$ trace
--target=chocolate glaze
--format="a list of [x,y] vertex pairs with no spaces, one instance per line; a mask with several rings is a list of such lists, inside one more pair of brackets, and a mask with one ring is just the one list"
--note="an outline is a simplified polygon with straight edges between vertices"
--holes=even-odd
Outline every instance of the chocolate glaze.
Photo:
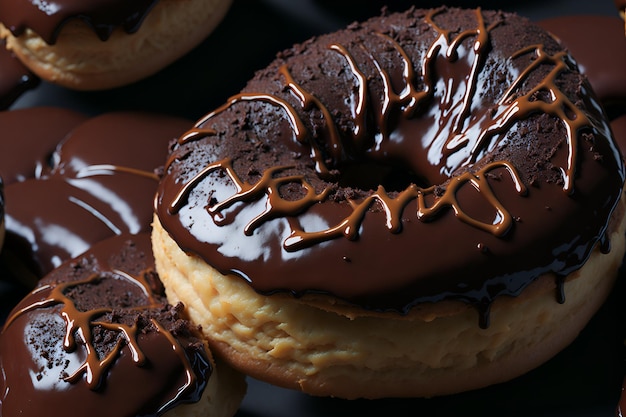
[[[74,128],[51,156],[49,165],[39,176],[8,184],[5,191],[10,203],[6,206],[7,247],[26,263],[36,276],[41,277],[65,260],[79,255],[95,243],[107,237],[124,233],[149,232],[152,219],[152,202],[158,179],[157,171],[162,165],[168,152],[168,144],[188,128],[191,123],[186,119],[130,112],[107,113],[91,118]],[[22,137],[29,137],[40,128],[25,124],[21,126],[13,121],[7,125],[16,129],[8,132],[17,142]],[[42,111],[36,121],[44,126],[51,124],[57,112]],[[24,114],[10,112],[4,115],[9,121],[13,116],[22,121]],[[40,156],[35,154],[25,160],[34,161]],[[46,137],[41,143],[48,143]]]
[[0,110],[5,110],[9,108],[17,98],[18,98],[26,91],[35,87],[40,83],[40,79],[27,68],[16,58],[14,54],[6,49],[4,40],[0,40]]
[[258,72],[242,92],[197,122],[196,127],[181,137],[170,156],[154,204],[161,223],[183,250],[199,256],[223,273],[238,274],[259,292],[325,293],[369,309],[406,311],[415,304],[449,299],[462,300],[480,308],[486,323],[489,304],[500,295],[517,295],[540,274],[552,272],[561,278],[582,266],[597,243],[605,240],[608,220],[621,194],[625,171],[600,105],[570,56],[546,32],[518,16],[499,12],[441,8],[386,15],[329,35],[320,36],[284,52],[267,68]]
[[18,109],[0,113],[0,127],[3,133],[4,140],[0,141],[0,174],[7,184],[48,175],[51,168],[51,159],[55,150],[69,132],[81,123],[87,120],[88,116],[68,109],[53,107],[35,107],[37,108]]
[[68,261],[43,279],[38,286],[14,308],[0,336],[0,416],[81,416],[114,416],[118,417],[157,416],[181,403],[198,401],[213,370],[207,351],[198,337],[200,331],[186,320],[182,305],[172,306],[167,304],[163,289],[154,269],[149,234],[123,235],[100,242],[79,258]]
[[596,94],[610,115],[623,114],[626,110],[626,45],[626,36],[624,36],[624,21],[617,17],[583,15],[579,16],[567,16],[548,19],[537,23],[556,36],[575,58],[581,70],[588,78]]
[[143,20],[158,0],[136,0],[132,1],[116,0],[92,0],[88,1],[74,0],[57,0],[50,2],[31,0],[0,0],[0,21],[16,36],[22,34],[26,28],[30,28],[51,45],[55,43],[58,35],[63,26],[72,19],[78,19],[90,26],[103,41],[109,38],[115,28],[120,27],[128,33],[132,33],[138,30]]

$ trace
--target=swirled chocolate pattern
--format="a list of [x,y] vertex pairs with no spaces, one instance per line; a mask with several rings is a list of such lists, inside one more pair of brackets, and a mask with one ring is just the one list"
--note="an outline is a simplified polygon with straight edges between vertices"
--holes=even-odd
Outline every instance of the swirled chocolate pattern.
[[546,32],[517,16],[500,12],[441,8],[386,15],[304,43],[280,54],[277,60],[256,75],[242,92],[197,122],[196,126],[180,138],[170,157],[154,203],[160,222],[182,249],[199,256],[222,272],[238,274],[260,292],[327,293],[367,308],[406,311],[415,304],[453,298],[479,306],[484,312],[497,295],[517,295],[538,276],[551,271],[561,278],[582,265],[598,242],[603,240],[611,213],[621,194],[625,171],[601,108],[570,56]]
[[156,416],[181,403],[198,400],[211,374],[211,363],[204,345],[195,335],[200,333],[185,320],[182,305],[168,306],[154,269],[149,236],[145,234],[118,236],[99,243],[78,259],[69,261],[42,280],[39,285],[14,308],[0,335],[0,414],[7,416],[21,415],[26,416]]

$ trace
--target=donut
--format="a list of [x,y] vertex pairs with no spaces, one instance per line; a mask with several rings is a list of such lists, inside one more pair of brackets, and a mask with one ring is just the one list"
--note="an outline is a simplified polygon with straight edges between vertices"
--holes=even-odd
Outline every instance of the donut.
[[14,54],[5,49],[5,42],[3,39],[0,43],[0,111],[8,109],[23,93],[35,87],[40,83],[40,79],[36,76],[17,59]]
[[[575,58],[581,71],[587,76],[597,96],[611,117],[623,113],[626,106],[626,80],[623,75],[626,71],[626,36],[624,36],[624,22],[617,17],[608,16],[576,15],[557,17],[540,21],[537,23],[553,34],[571,53]],[[593,32],[593,36],[588,35]]]
[[197,328],[187,320],[183,304],[171,306],[167,303],[154,268],[149,234],[118,235],[97,243],[79,258],[68,261],[45,277],[12,311],[0,335],[0,411],[1,415],[43,416],[198,416],[233,416],[246,389],[243,377],[226,367],[218,367]]
[[103,90],[126,85],[150,76],[181,57],[203,41],[222,20],[230,6],[231,0],[196,1],[192,0],[148,0],[136,2],[109,0],[94,2],[85,2],[78,0],[66,0],[56,1],[52,4],[21,0],[17,1],[3,0],[0,4],[0,37],[6,39],[6,46],[29,68],[44,80],[77,90]]
[[[115,234],[149,232],[152,219],[152,202],[158,179],[158,169],[162,166],[167,155],[169,143],[188,129],[192,122],[184,118],[137,112],[112,112],[90,117],[68,110],[49,108],[30,108],[0,113],[0,122],[6,139],[6,150],[1,159],[15,158],[2,166],[7,168],[1,173],[12,180],[6,183],[6,197],[7,251],[4,255],[17,271],[16,276],[24,279],[29,286],[66,260],[78,256],[95,243]],[[16,143],[15,150],[9,150]]]
[[623,184],[625,167],[599,100],[567,51],[544,29],[513,13],[443,7],[384,14],[331,34],[317,36],[280,53],[268,67],[257,72],[242,91],[197,121],[171,148],[154,200],[153,245],[157,268],[171,303],[182,301],[189,309],[190,319],[201,326],[215,354],[239,370],[265,382],[319,396],[346,398],[430,397],[471,390],[509,380],[539,366],[573,341],[610,292],[625,251]]

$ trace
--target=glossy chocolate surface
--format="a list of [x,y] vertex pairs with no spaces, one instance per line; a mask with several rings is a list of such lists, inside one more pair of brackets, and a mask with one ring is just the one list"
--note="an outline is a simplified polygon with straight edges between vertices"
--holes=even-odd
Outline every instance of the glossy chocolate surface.
[[39,285],[14,308],[0,335],[0,415],[9,416],[55,417],[114,416],[118,417],[157,416],[180,403],[197,401],[211,373],[211,364],[203,343],[197,338],[198,330],[185,320],[182,305],[172,306],[167,304],[163,290],[154,268],[149,234],[119,236],[100,242],[79,258],[69,261],[40,281]]
[[0,124],[3,134],[4,140],[0,141],[0,173],[6,184],[44,176],[50,174],[52,154],[70,131],[88,118],[85,114],[75,111],[58,107],[35,107],[4,112],[0,112]]
[[[127,233],[149,232],[152,219],[152,202],[158,179],[157,171],[164,163],[170,142],[187,129],[190,124],[186,119],[152,114],[128,112],[116,112],[89,118],[71,129],[50,157],[41,174],[8,184],[5,192],[10,197],[6,209],[7,246],[40,278],[64,261],[79,255],[95,243],[107,237]],[[56,136],[34,133],[56,124],[62,118],[57,118],[60,111],[47,113],[36,110],[21,112],[10,112],[0,116],[10,121],[3,126],[12,127],[16,130],[5,130],[6,137],[18,142],[23,138],[40,138],[42,148],[47,150],[48,142]],[[32,156],[21,161],[37,160]],[[25,122],[30,116],[32,123]]]
[[[605,238],[608,219],[621,194],[624,177],[622,162],[598,102],[568,54],[547,33],[516,16],[488,11],[444,9],[387,15],[293,47],[253,78],[242,92],[199,121],[196,127],[182,136],[170,157],[157,195],[156,210],[162,224],[183,250],[197,255],[222,272],[238,274],[260,292],[327,293],[367,308],[403,311],[419,303],[458,298],[484,310],[499,295],[517,295],[540,274],[552,272],[559,278],[582,266],[594,246]],[[586,224],[581,230],[570,224]]]
[[92,0],[88,1],[76,0],[56,0],[52,2],[33,0],[1,0],[0,5],[0,21],[18,37],[26,28],[30,28],[50,44],[54,43],[59,32],[65,23],[72,19],[78,19],[90,25],[102,40],[106,40],[115,28],[120,27],[127,32],[131,33],[136,31],[145,17],[157,0],[135,0],[131,1],[119,0]]

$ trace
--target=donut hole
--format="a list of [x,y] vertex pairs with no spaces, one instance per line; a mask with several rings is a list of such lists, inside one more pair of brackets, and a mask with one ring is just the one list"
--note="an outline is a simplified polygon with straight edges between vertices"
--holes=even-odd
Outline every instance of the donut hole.
[[427,187],[431,185],[426,180],[415,173],[398,162],[364,161],[355,162],[342,166],[338,182],[338,186],[342,188],[350,188],[364,190],[375,190],[382,185],[387,192],[399,192],[404,190],[412,184],[422,187]]

